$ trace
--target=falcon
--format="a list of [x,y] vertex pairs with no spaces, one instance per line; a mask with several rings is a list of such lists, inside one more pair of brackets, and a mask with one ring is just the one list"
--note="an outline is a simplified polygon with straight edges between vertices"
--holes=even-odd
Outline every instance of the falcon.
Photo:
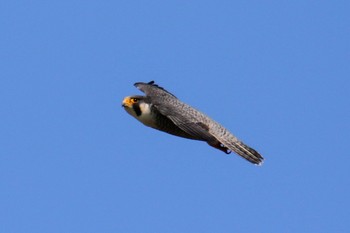
[[146,94],[145,96],[137,95],[129,96],[125,97],[122,103],[122,107],[132,116],[147,126],[173,135],[185,138],[207,142],[211,146],[222,151],[229,155],[232,151],[254,164],[261,165],[264,159],[257,151],[246,145],[227,130],[227,129],[204,114],[185,103],[163,88],[151,81],[147,83],[138,82],[133,85]]

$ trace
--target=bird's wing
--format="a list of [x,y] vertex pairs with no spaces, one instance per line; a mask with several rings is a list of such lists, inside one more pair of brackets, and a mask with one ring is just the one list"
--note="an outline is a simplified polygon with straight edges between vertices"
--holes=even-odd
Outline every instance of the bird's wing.
[[[264,159],[259,153],[252,148],[246,145],[232,134],[225,128],[216,122],[212,120],[206,116],[202,113],[187,105],[183,103],[178,100],[174,100],[178,104],[164,103],[156,106],[160,113],[168,118],[177,126],[182,130],[191,135],[201,140],[208,142],[209,146],[210,144],[218,142],[231,151],[233,151],[244,158],[251,162],[255,164],[261,164]],[[167,106],[171,104],[171,107]]]
[[244,158],[251,162],[255,164],[261,164],[264,159],[259,153],[252,148],[246,145],[232,134],[225,128],[202,113],[188,105],[183,103],[177,99],[175,99],[168,102],[166,101],[156,106],[159,112],[171,120],[177,126],[182,130],[191,135],[203,141],[207,141],[209,145],[214,144],[218,142],[231,151],[233,151]]
[[175,125],[188,134],[198,139],[207,141],[209,140],[213,140],[213,136],[209,132],[208,127],[203,123],[199,121],[194,117],[192,117],[187,110],[194,110],[194,109],[185,104],[181,102],[172,94],[163,88],[155,84],[154,81],[148,83],[138,82],[134,84],[134,85],[143,92],[150,98],[151,98],[153,107],[157,109],[159,113],[171,120]]
[[154,83],[154,81],[151,81],[147,83],[139,82],[138,82],[133,85],[150,97],[161,97],[176,98],[174,95],[163,88]]
[[178,126],[179,128],[192,136],[204,141],[210,141],[214,140],[213,134],[209,133],[207,126],[200,122],[183,122],[177,118],[173,116],[168,116],[168,118],[174,122],[174,124]]
[[198,139],[198,140],[209,141],[215,140],[214,136],[210,133],[207,125],[200,121],[200,118],[195,117],[197,111],[191,107],[183,103],[177,99],[173,99],[168,101],[163,101],[155,100],[152,97],[152,102],[154,107],[159,111],[159,113],[171,120],[175,125],[188,134]]

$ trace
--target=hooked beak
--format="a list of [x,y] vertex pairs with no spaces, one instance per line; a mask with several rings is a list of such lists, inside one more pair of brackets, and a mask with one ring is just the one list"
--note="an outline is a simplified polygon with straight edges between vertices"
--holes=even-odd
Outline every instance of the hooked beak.
[[125,97],[122,102],[122,107],[126,108],[127,107],[131,107],[132,104],[130,100],[130,97]]

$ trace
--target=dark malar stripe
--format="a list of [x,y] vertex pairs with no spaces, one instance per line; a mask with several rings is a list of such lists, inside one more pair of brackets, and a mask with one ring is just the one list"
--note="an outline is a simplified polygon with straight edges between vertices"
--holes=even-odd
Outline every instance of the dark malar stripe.
[[135,110],[136,115],[139,116],[142,114],[140,107],[138,103],[134,104],[133,103],[133,107],[132,105],[134,112]]

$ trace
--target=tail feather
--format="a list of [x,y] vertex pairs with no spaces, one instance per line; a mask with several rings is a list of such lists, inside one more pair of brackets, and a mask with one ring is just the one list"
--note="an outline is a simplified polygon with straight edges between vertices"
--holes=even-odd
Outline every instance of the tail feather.
[[223,143],[228,149],[236,153],[252,163],[259,165],[261,165],[262,164],[264,159],[257,151],[250,147],[244,144],[243,142],[239,141],[233,141],[235,142],[227,143]]
[[217,141],[219,140],[208,141],[207,143],[211,146],[222,151],[227,154],[230,154],[232,151],[244,158],[250,162],[257,165],[261,165],[262,164],[264,159],[257,151],[250,147],[246,145],[242,142],[240,141],[232,135],[232,136],[229,141],[225,140]]

